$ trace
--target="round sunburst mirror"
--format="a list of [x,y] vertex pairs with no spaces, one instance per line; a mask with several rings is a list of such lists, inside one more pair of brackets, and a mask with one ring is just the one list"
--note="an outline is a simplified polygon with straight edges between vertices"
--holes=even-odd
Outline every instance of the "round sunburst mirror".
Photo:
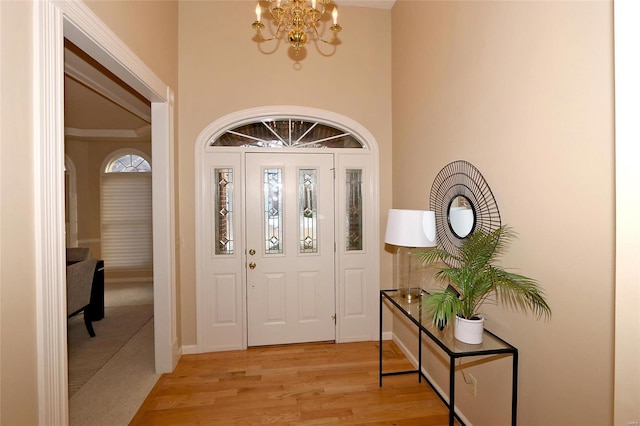
[[[470,162],[459,160],[447,164],[438,174],[434,180],[431,190],[430,199],[430,210],[435,211],[438,247],[456,256],[463,239],[477,231],[490,232],[501,226],[501,219],[497,204],[491,190],[480,172]],[[458,266],[455,261],[450,261],[450,266]]]

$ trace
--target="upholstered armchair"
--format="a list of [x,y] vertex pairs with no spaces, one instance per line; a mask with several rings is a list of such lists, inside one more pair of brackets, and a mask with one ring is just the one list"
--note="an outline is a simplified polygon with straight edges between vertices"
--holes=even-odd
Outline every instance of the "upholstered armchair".
[[92,254],[90,248],[76,247],[71,248],[66,248],[66,260],[67,264],[73,263],[90,259]]
[[90,249],[77,249],[67,249],[67,262],[66,273],[67,295],[67,308],[68,318],[77,314],[83,311],[85,325],[90,336],[94,338],[95,334],[91,321],[89,309],[93,279],[97,261],[96,259],[91,259],[91,254]]

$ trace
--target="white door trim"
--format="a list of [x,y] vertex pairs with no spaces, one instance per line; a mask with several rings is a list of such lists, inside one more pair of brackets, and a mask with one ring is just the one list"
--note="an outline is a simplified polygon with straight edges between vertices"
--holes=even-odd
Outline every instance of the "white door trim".
[[[210,208],[206,203],[206,192],[208,188],[208,178],[207,159],[218,153],[237,153],[242,156],[243,148],[224,147],[220,148],[210,147],[207,142],[230,128],[268,117],[280,116],[312,120],[347,129],[366,145],[367,167],[369,171],[368,184],[365,189],[370,207],[366,214],[366,218],[368,225],[366,254],[372,262],[371,266],[367,271],[367,279],[362,282],[362,315],[353,315],[346,321],[368,323],[367,332],[363,334],[354,333],[352,328],[346,333],[341,333],[340,319],[336,332],[336,342],[377,339],[379,323],[378,301],[380,284],[379,260],[380,252],[379,217],[379,170],[378,147],[375,138],[365,127],[348,117],[328,111],[300,106],[269,106],[248,109],[229,114],[216,120],[202,130],[196,140],[194,152],[195,159],[196,203],[196,293],[197,343],[195,351],[200,353],[215,350],[243,349],[247,347],[246,336],[246,312],[241,312],[243,336],[236,339],[237,343],[232,346],[225,346],[225,342],[220,342],[220,349],[211,348],[207,343],[208,325],[204,319],[208,312],[206,282],[212,277],[207,277],[206,268],[207,254],[205,249],[209,235],[204,231],[206,219],[205,209]],[[351,149],[337,149],[332,151],[338,155],[336,164],[356,167],[360,163],[352,159],[365,150]],[[343,279],[338,277],[336,283],[337,310],[342,310],[339,298],[346,294],[342,286]],[[243,288],[242,295],[243,300],[245,296]],[[342,163],[340,157],[345,159]],[[354,273],[349,277],[358,275]],[[337,256],[342,256],[338,251]]]
[[65,272],[64,201],[64,108],[63,103],[64,37],[69,39],[152,102],[153,137],[152,144],[154,159],[160,172],[153,176],[154,265],[154,299],[156,372],[172,371],[179,356],[175,312],[175,227],[173,189],[173,95],[171,90],[129,49],[99,19],[83,2],[75,1],[45,0],[33,4],[33,64],[34,210],[36,286],[38,385],[38,415],[40,424],[69,424],[66,335]]

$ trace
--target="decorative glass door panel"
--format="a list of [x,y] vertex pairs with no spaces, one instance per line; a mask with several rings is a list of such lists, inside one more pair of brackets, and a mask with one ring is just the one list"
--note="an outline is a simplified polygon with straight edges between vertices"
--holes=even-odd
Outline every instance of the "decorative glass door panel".
[[363,250],[363,210],[362,187],[362,169],[347,169],[346,172],[346,234],[345,238],[347,251]]
[[299,213],[298,217],[300,228],[299,240],[300,242],[300,253],[317,253],[318,249],[317,228],[317,170],[313,169],[299,169],[298,192]]
[[283,175],[282,168],[263,169],[263,182],[264,230],[264,254],[283,254],[283,239],[282,235],[283,229],[283,210],[282,205],[283,201],[282,196],[282,183]]
[[233,217],[233,169],[229,168],[216,168],[214,172],[215,180],[214,212],[215,222],[215,234],[214,238],[215,244],[215,255],[234,255]]
[[335,340],[334,227],[334,197],[333,154],[246,153],[246,216],[248,345],[253,346],[316,341]]

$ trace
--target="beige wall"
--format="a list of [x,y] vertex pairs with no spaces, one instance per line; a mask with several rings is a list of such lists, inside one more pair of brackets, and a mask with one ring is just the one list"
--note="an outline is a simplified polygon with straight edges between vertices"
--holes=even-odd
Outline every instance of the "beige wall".
[[0,252],[2,256],[0,274],[0,378],[0,424],[37,425],[37,383],[35,287],[33,173],[32,157],[31,83],[32,4],[25,2],[3,2],[0,5],[1,76],[1,127],[0,186],[1,190],[0,205],[1,216],[0,229]]
[[[549,322],[537,321],[531,316],[487,305],[487,327],[520,349],[519,425],[604,425],[612,423],[613,403],[614,245],[613,33],[612,2],[417,2],[400,0],[392,11],[394,167],[393,206],[400,208],[425,208],[433,178],[444,165],[460,158],[471,162],[481,171],[497,199],[503,222],[514,227],[519,234],[503,264],[538,279],[546,291],[554,315]],[[507,423],[510,373],[508,361],[471,367],[479,385],[476,398],[460,387],[460,403],[464,414],[475,426]],[[442,362],[435,361],[429,366],[435,377],[442,377]],[[394,331],[408,337],[399,325]]]
[[[233,1],[195,2],[181,1],[179,5],[180,17],[180,86],[181,96],[179,150],[180,162],[180,230],[182,246],[181,282],[182,286],[182,325],[183,345],[196,345],[195,274],[194,150],[196,137],[210,123],[227,114],[252,107],[274,105],[297,105],[328,110],[350,117],[364,126],[373,134],[379,144],[381,181],[380,194],[380,208],[386,222],[386,210],[390,207],[391,143],[390,11],[345,7],[340,9],[340,22],[344,29],[340,34],[342,43],[332,57],[323,57],[311,46],[304,60],[300,61],[301,70],[294,70],[294,63],[288,56],[284,45],[269,55],[262,54],[252,39],[255,1]],[[382,280],[391,276],[387,266],[392,262],[386,252],[383,256]]]
[[[2,49],[0,81],[2,85],[1,108],[1,126],[0,186],[1,190],[0,245],[1,260],[0,305],[0,425],[38,425],[36,322],[36,304],[34,198],[34,187],[32,117],[32,71],[33,3],[26,1],[0,1],[0,37]],[[177,2],[109,2],[90,4],[94,9],[156,74],[177,91]],[[126,26],[129,19],[135,21],[135,25]]]
[[178,69],[177,65],[178,45],[177,29],[178,1],[153,0],[149,1],[93,0],[84,1],[116,35],[166,84],[177,92]]

